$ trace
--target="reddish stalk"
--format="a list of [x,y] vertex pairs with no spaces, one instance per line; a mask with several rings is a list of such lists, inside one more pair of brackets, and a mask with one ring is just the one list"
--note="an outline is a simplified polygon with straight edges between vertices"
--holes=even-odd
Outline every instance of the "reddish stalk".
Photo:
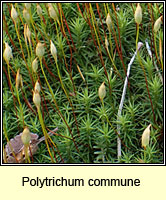
[[[105,32],[101,17],[100,13],[100,9],[98,3],[96,3],[97,10],[100,20],[102,27],[104,32],[105,38],[107,37]],[[100,34],[100,32],[98,28],[98,25],[97,28],[99,35],[101,41],[103,46],[105,49],[107,53],[107,55],[110,59],[108,52],[107,48],[106,48],[104,43]],[[118,73],[113,64],[114,70],[115,68],[115,73],[119,76],[121,80],[123,80],[122,75],[121,77],[120,73]]]
[[82,16],[88,25],[88,22],[85,18],[80,8],[79,3],[75,3],[77,4],[77,7]]
[[152,27],[152,32],[153,46],[154,50],[157,61],[161,68],[162,70],[162,67],[161,62],[160,62],[157,54],[157,50],[155,44],[154,38],[153,27],[154,21],[153,10],[152,3],[150,4],[151,8],[150,10],[149,5],[148,3],[148,7],[150,11],[151,9],[151,12],[149,11],[151,17]]
[[109,92],[111,96],[111,90],[108,74],[105,66],[102,55],[97,46],[95,38],[93,31],[93,28],[91,24],[90,19],[92,17],[90,13],[88,12],[90,12],[89,9],[88,4],[85,4],[87,13],[89,16],[87,16],[88,22],[88,24],[91,30],[91,34],[93,39],[94,44],[98,52],[101,62],[102,66],[103,66],[106,77],[109,84]]
[[[10,82],[8,74],[4,66],[3,67],[3,71],[4,71],[8,82],[9,88],[12,94],[13,97],[14,109],[15,107],[17,122],[18,120],[17,110],[16,105],[16,99],[13,92]],[[19,122],[18,124],[18,130],[19,128]]]
[[[116,32],[114,28],[114,27],[113,23],[112,26],[114,34],[112,34],[114,38],[116,45],[116,47],[118,51],[119,56],[121,60],[125,73],[125,76],[127,74],[125,65],[123,61],[122,53],[119,48],[118,41],[117,42]],[[115,12],[116,14],[116,11]],[[117,21],[117,23],[118,23],[118,22]],[[118,24],[117,25],[118,27]],[[119,34],[119,31],[118,32]]]
[[143,65],[141,65],[143,70],[146,84],[146,86],[149,98],[152,110],[154,121],[156,123],[154,110],[153,105],[150,94],[148,86],[148,83],[145,70]]
[[63,10],[62,13],[65,23],[66,26],[69,34],[70,35],[70,39],[71,39],[74,50],[75,52],[76,50],[76,48],[73,41],[69,27],[66,19],[64,15]]
[[[122,49],[120,36],[120,32],[118,20],[115,7],[113,2],[112,5],[116,19],[118,31],[119,42],[120,46],[120,54],[123,61]],[[125,66],[124,67],[126,70]]]
[[[70,128],[67,123],[60,111],[56,103],[54,102],[59,113],[61,117],[67,126],[71,135],[72,135],[73,141],[75,146],[77,150],[78,151],[79,151],[77,146],[74,140],[73,135]],[[43,62],[49,73],[51,72],[48,67],[46,63],[44,58],[43,57]],[[41,32],[40,30],[40,32],[41,34],[45,44],[46,44],[45,39]],[[78,124],[79,123],[76,123],[77,125],[77,130],[79,134]],[[73,113],[75,120],[76,118],[75,113]],[[48,49],[46,47],[48,54],[49,55]],[[72,109],[73,111],[73,107],[72,105]],[[53,74],[52,72],[51,74]],[[75,121],[77,122],[77,120]]]
[[37,114],[35,110],[34,110],[29,102],[25,97],[24,93],[22,89],[22,86],[21,88],[22,96],[24,100],[24,101],[30,110],[36,115]]

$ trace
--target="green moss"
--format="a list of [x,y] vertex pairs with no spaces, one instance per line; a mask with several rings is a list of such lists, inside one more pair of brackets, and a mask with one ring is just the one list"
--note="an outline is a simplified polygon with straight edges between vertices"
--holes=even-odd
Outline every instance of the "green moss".
[[[163,142],[161,138],[163,123],[163,85],[158,74],[162,72],[161,63],[159,55],[159,38],[163,39],[163,30],[161,26],[160,33],[155,37],[156,47],[153,42],[154,38],[152,27],[154,22],[163,12],[163,4],[159,3],[152,3],[152,6],[147,3],[141,3],[143,14],[142,24],[140,24],[139,36],[138,40],[144,43],[147,38],[153,53],[153,60],[149,57],[145,44],[142,48],[139,54],[145,69],[145,74],[140,66],[140,61],[137,57],[132,65],[128,86],[121,117],[119,122],[121,129],[122,151],[122,156],[120,160],[117,159],[117,136],[116,132],[117,124],[117,116],[126,74],[127,66],[131,59],[136,47],[136,25],[134,19],[134,11],[136,8],[136,3],[116,3],[114,10],[111,4],[98,3],[98,9],[93,2],[90,7],[86,4],[78,3],[80,11],[76,3],[52,3],[59,13],[59,21],[55,22],[49,17],[47,3],[40,3],[43,13],[43,19],[38,16],[36,10],[36,3],[31,4],[31,22],[29,26],[31,33],[31,48],[29,42],[26,48],[24,33],[24,26],[25,22],[23,15],[24,3],[16,3],[13,4],[17,11],[19,16],[17,23],[19,38],[16,33],[16,29],[10,16],[11,3],[3,3],[4,26],[3,33],[3,41],[8,43],[12,49],[13,54],[13,58],[10,62],[9,72],[4,59],[3,66],[3,117],[5,129],[9,139],[23,131],[21,113],[15,90],[15,77],[18,67],[23,79],[23,86],[18,91],[23,112],[25,125],[28,126],[31,132],[37,133],[41,136],[43,135],[36,108],[32,101],[34,85],[38,78],[41,86],[41,111],[45,127],[51,130],[58,126],[58,133],[51,138],[58,148],[50,149],[55,158],[55,162],[68,163],[140,163],[140,159],[144,159],[144,151],[141,146],[141,137],[144,130],[151,122],[152,125],[150,143],[146,151],[146,163],[163,163]],[[36,76],[32,70],[31,64],[35,56],[35,48],[39,40],[44,43],[45,52],[42,62],[44,73],[49,83],[47,83],[40,66],[38,66],[38,70]],[[33,156],[33,163],[51,163],[51,159],[47,150],[45,142],[39,145],[38,153]],[[98,89],[103,81],[105,81],[106,89],[106,95],[103,106],[98,96]],[[57,66],[51,54],[50,49],[50,40],[52,40],[57,49]],[[108,11],[108,8],[111,15],[112,25],[109,32],[105,22]],[[109,41],[108,52],[105,47],[105,35]],[[85,80],[83,80],[77,66],[78,65]],[[12,89],[8,80],[10,76],[12,84]],[[7,142],[4,136],[3,142],[4,146]],[[156,64],[159,70],[157,72],[154,64]],[[154,16],[150,16],[153,10]],[[21,51],[20,41],[23,48]],[[154,48],[156,48],[157,54],[155,52]],[[145,80],[146,73],[147,83]],[[113,128],[109,125],[112,124]]]

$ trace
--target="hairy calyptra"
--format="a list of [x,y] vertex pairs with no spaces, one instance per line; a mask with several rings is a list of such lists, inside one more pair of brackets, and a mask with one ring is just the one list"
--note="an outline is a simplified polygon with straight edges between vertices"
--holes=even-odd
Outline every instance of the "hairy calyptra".
[[105,80],[100,86],[98,90],[98,94],[101,101],[103,101],[103,100],[106,95]]
[[135,16],[135,22],[138,24],[140,24],[142,20],[142,9],[140,5],[140,3],[138,3],[135,13],[134,18]]
[[147,145],[149,145],[150,135],[150,130],[151,124],[148,125],[148,126],[144,131],[142,135],[142,147],[146,148]]

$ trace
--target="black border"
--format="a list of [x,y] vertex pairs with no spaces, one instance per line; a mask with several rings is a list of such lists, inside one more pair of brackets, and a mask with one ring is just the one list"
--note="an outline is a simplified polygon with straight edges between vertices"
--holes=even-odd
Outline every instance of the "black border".
[[[165,125],[165,71],[164,69],[163,83],[164,81],[163,93],[164,91],[163,100],[163,104],[164,118],[163,123],[164,121],[164,146],[163,159],[163,163],[159,164],[140,164],[136,163],[128,164],[121,164],[123,163],[117,164],[108,164],[82,164],[62,164],[60,163],[54,164],[10,164],[4,163],[2,162],[3,158],[3,146],[2,144],[3,128],[3,84],[2,80],[3,80],[2,76],[3,56],[3,3],[16,3],[14,2],[21,3],[29,3],[31,2],[29,1],[1,1],[1,147],[0,162],[0,166],[84,166],[110,166],[166,166],[165,159],[166,161],[166,148]],[[163,44],[163,49],[164,67],[165,70],[165,1],[118,1],[119,4],[120,3],[139,3],[137,2],[144,3],[163,3],[164,7],[163,19],[163,37],[164,35]],[[117,2],[117,1],[71,1],[51,1],[50,3],[108,3]],[[48,1],[33,1],[30,3],[49,3]]]

